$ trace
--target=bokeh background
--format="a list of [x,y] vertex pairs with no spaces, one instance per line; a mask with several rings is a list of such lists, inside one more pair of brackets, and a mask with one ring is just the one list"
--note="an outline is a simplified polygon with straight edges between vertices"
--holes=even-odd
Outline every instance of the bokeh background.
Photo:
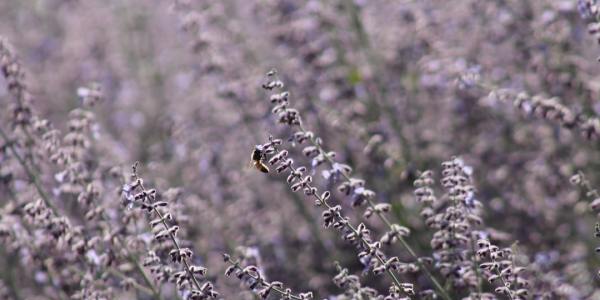
[[[390,218],[412,229],[407,239],[421,256],[431,255],[431,231],[419,215],[420,206],[413,195],[413,183],[420,171],[431,169],[439,180],[442,162],[458,155],[471,167],[485,225],[497,243],[507,248],[516,243],[522,264],[528,267],[534,288],[549,299],[597,299],[599,257],[595,253],[595,215],[585,190],[571,183],[570,178],[581,170],[592,187],[600,186],[598,142],[573,129],[496,97],[499,88],[555,100],[576,113],[592,118],[599,113],[600,47],[578,10],[578,1],[465,0],[451,1],[363,1],[359,0],[303,1],[280,0],[264,1],[148,1],[0,0],[0,33],[20,60],[35,114],[63,133],[69,132],[74,109],[83,108],[90,113],[84,162],[90,172],[87,181],[96,183],[101,193],[94,205],[102,205],[119,225],[118,216],[128,213],[119,194],[121,183],[109,178],[111,173],[126,174],[135,161],[140,161],[140,176],[161,192],[173,187],[180,196],[172,209],[177,211],[182,237],[195,253],[194,259],[208,268],[208,276],[225,299],[254,299],[236,279],[223,276],[222,252],[241,253],[256,260],[267,278],[283,282],[294,291],[314,291],[319,300],[344,293],[331,279],[337,274],[335,261],[361,277],[362,283],[385,293],[389,281],[364,272],[353,248],[322,226],[321,211],[302,195],[289,191],[283,175],[261,173],[250,166],[250,151],[272,135],[286,140],[292,132],[276,123],[267,94],[261,87],[267,71],[275,67],[291,94],[290,101],[301,113],[306,126],[321,138],[325,147],[337,153],[336,159],[351,166],[375,193],[378,201],[392,204]],[[48,261],[54,252],[27,247],[23,240],[36,241],[34,232],[1,244],[0,275],[7,297],[22,299],[56,299],[77,292],[79,285],[62,279],[60,262],[55,279],[48,279]],[[34,197],[21,167],[7,155],[0,163],[12,177],[2,187],[3,224],[25,222],[16,209]],[[39,143],[39,178],[72,224],[86,227],[87,221],[56,175],[63,169],[44,159]],[[133,242],[146,239],[147,226],[141,214],[124,235],[141,258],[148,245]],[[0,81],[1,128],[10,133],[11,97],[4,77]],[[363,209],[354,209],[347,198],[334,190],[333,198],[352,220],[361,221]],[[99,86],[103,97],[91,108],[81,101],[81,87]],[[149,299],[145,294],[115,286],[111,297]],[[365,221],[377,236],[387,229],[375,218]],[[420,288],[431,287],[425,277],[418,273],[408,276]],[[406,259],[410,258],[398,244],[387,251]],[[464,291],[453,290],[453,297],[464,297]],[[288,145],[291,152],[300,153],[301,148]],[[310,162],[297,155],[298,162]]]

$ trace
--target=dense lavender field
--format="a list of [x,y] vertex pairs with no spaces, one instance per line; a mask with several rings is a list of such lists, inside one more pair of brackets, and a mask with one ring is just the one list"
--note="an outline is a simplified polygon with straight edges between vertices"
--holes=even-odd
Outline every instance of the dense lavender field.
[[294,299],[298,300],[499,299],[600,299],[600,224],[600,118],[600,4],[593,0],[400,0],[260,1],[128,0],[0,0],[0,299]]

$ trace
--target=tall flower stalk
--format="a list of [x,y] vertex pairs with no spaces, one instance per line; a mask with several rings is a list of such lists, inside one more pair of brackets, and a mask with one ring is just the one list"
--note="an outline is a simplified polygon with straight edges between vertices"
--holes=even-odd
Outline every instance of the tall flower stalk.
[[271,112],[276,115],[279,123],[286,125],[295,130],[293,141],[299,144],[306,142],[310,144],[302,150],[305,155],[312,158],[312,167],[315,168],[324,163],[328,165],[329,169],[322,172],[325,178],[334,182],[341,179],[341,183],[337,189],[341,192],[352,197],[352,206],[368,205],[365,216],[369,217],[374,214],[387,226],[389,231],[381,238],[380,243],[389,244],[399,241],[420,268],[429,279],[440,295],[445,299],[451,299],[447,292],[408,243],[404,237],[410,233],[409,229],[396,223],[391,222],[385,214],[390,210],[390,204],[377,203],[375,199],[375,192],[366,188],[364,180],[351,177],[352,168],[348,165],[339,163],[334,160],[335,153],[324,150],[321,139],[306,128],[298,111],[290,106],[289,102],[290,92],[283,91],[284,83],[278,78],[276,70],[272,70],[268,73],[269,81],[262,87],[267,90],[276,90],[281,91],[270,96],[270,101],[274,106]]
[[212,283],[208,282],[201,283],[197,276],[204,276],[207,270],[205,267],[192,264],[193,251],[189,248],[185,248],[181,247],[176,237],[180,227],[172,224],[173,216],[167,211],[169,203],[162,201],[157,201],[157,193],[156,189],[147,189],[145,188],[143,179],[138,176],[138,162],[132,166],[132,173],[133,183],[124,185],[123,190],[125,198],[133,204],[137,204],[140,209],[147,211],[148,214],[154,218],[149,222],[154,231],[154,239],[159,243],[169,239],[173,247],[169,252],[169,256],[174,263],[182,264],[185,270],[174,273],[173,276],[177,281],[177,285],[181,288],[188,285],[192,286],[186,298],[192,300],[200,300],[217,298],[219,294],[214,290]]
[[270,165],[276,166],[275,170],[279,173],[287,171],[288,175],[286,180],[292,191],[303,191],[306,196],[313,199],[316,206],[324,208],[322,215],[323,221],[326,228],[332,227],[340,231],[343,239],[351,243],[356,245],[359,250],[358,257],[361,262],[376,274],[388,274],[391,279],[393,284],[390,290],[391,299],[399,298],[401,294],[409,296],[415,294],[413,284],[401,282],[396,273],[406,273],[415,269],[414,265],[401,262],[398,257],[387,258],[381,250],[381,242],[373,241],[370,236],[370,231],[363,222],[356,226],[342,213],[342,207],[339,205],[334,205],[329,202],[331,195],[330,191],[319,192],[317,188],[312,185],[313,177],[309,175],[304,175],[307,169],[305,166],[294,167],[294,160],[288,157],[288,151],[279,149],[279,146],[283,143],[281,139],[275,139],[270,137],[269,141],[259,146],[261,150],[266,156]]

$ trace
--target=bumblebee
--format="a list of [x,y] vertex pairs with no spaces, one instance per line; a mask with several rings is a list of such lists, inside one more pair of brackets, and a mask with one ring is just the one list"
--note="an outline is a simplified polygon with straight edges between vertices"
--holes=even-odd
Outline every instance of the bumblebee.
[[264,173],[268,173],[269,169],[267,165],[262,162],[263,158],[265,157],[265,155],[263,151],[263,147],[260,145],[256,145],[252,152],[251,157],[251,161],[254,167],[258,170]]

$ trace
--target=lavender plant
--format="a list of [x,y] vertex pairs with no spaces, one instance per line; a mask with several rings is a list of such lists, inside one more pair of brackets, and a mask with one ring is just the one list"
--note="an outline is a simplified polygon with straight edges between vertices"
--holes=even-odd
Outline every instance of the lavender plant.
[[[169,279],[173,279],[179,288],[189,287],[188,291],[184,293],[186,299],[192,299],[196,300],[216,298],[220,295],[214,289],[212,284],[208,282],[201,283],[197,276],[202,276],[206,274],[207,270],[205,267],[192,264],[193,252],[190,248],[185,248],[181,247],[177,239],[177,233],[180,227],[170,223],[173,218],[172,214],[167,211],[168,205],[167,201],[157,201],[157,193],[156,189],[145,189],[143,180],[139,177],[137,172],[138,164],[133,164],[133,170],[132,174],[133,182],[123,187],[124,198],[133,204],[138,204],[139,208],[147,211],[153,218],[149,223],[153,229],[154,235],[154,239],[159,243],[169,239],[173,246],[168,253],[172,262],[183,266],[183,270],[168,272]],[[154,266],[160,262],[160,258],[151,251],[144,262],[144,266]],[[154,269],[152,273],[159,273],[159,270]]]
[[[0,245],[0,299],[182,299],[186,298],[265,299],[595,299],[599,297],[595,189],[598,179],[598,68],[598,6],[596,1],[348,1],[188,1],[28,1],[0,0]],[[259,161],[271,170],[269,174],[253,169],[250,157],[257,144],[268,151]],[[129,168],[137,160],[143,168],[144,186],[122,190],[137,183]],[[280,72],[263,81],[266,67],[275,65]],[[282,185],[278,167],[291,181]],[[318,210],[308,204],[321,200]]]

